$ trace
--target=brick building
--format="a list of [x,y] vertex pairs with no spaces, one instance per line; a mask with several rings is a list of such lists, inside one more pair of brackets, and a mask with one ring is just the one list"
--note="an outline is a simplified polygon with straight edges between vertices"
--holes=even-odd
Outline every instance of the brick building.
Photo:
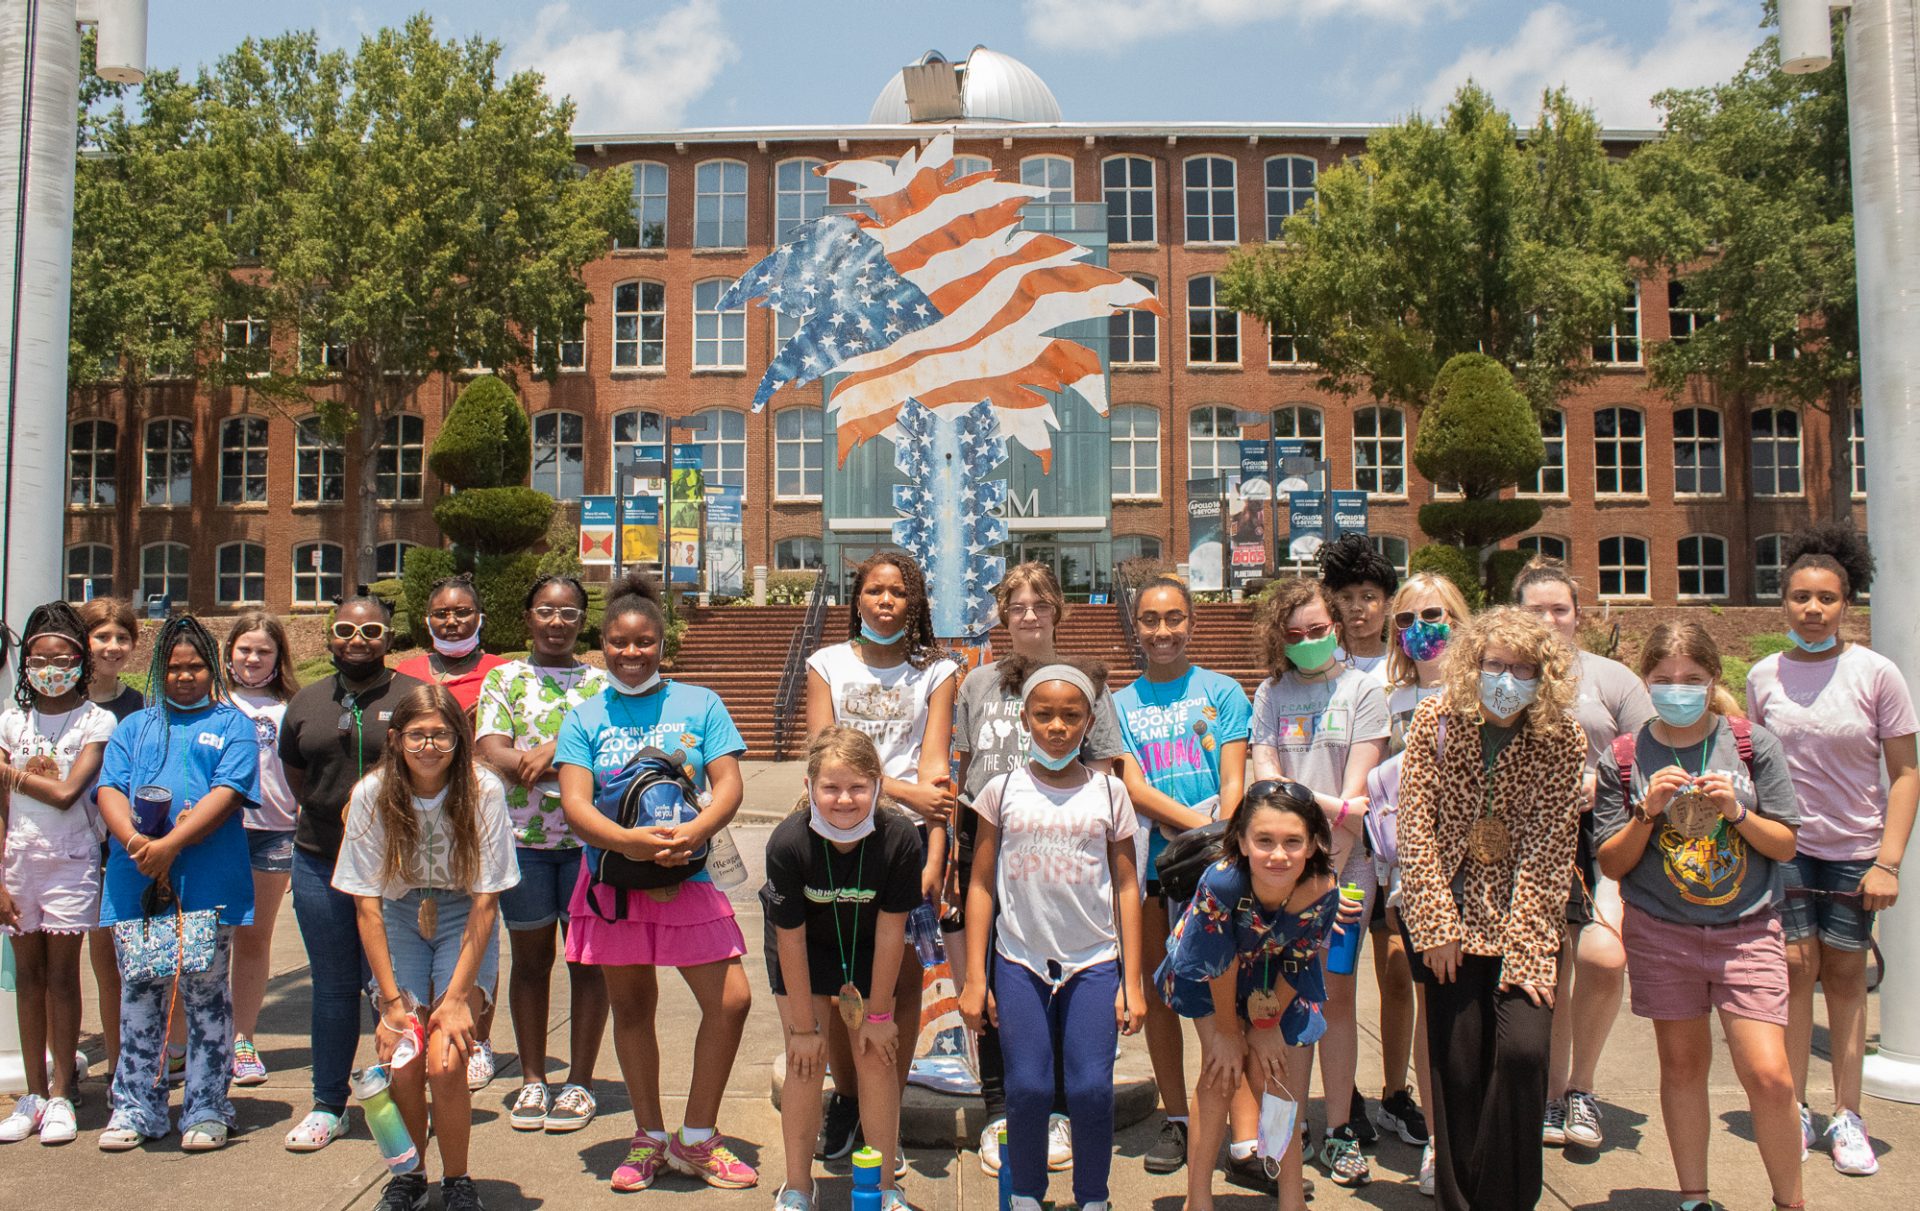
[[[1373,128],[1362,125],[1065,122],[1044,84],[1016,60],[978,49],[961,68],[963,114],[917,124],[900,75],[886,87],[867,125],[709,129],[576,138],[583,166],[632,165],[640,247],[620,247],[585,270],[592,298],[584,328],[561,347],[559,381],[520,384],[537,436],[534,486],[564,498],[615,491],[615,463],[632,444],[701,443],[710,477],[743,488],[747,563],[776,569],[839,564],[880,542],[887,501],[869,500],[850,521],[822,508],[838,470],[818,386],[784,390],[758,415],[750,399],[782,335],[770,310],[716,311],[720,291],[800,222],[853,199],[810,172],[822,160],[896,154],[951,129],[964,172],[986,167],[1050,190],[1028,218],[1085,243],[1111,267],[1149,284],[1169,314],[1126,313],[1110,322],[1106,475],[1112,491],[1095,517],[1013,517],[1009,556],[1051,559],[1075,592],[1104,588],[1112,565],[1130,557],[1186,558],[1185,482],[1237,466],[1241,438],[1317,438],[1338,487],[1367,490],[1374,540],[1400,565],[1421,540],[1414,517],[1435,491],[1411,464],[1414,416],[1320,391],[1284,336],[1213,306],[1214,278],[1234,248],[1277,236],[1281,221],[1311,198],[1318,173],[1354,152]],[[373,467],[317,438],[302,421],[237,388],[160,381],[131,401],[114,392],[74,397],[69,438],[67,593],[166,594],[207,611],[258,601],[279,612],[323,605],[347,586],[351,502],[369,478],[382,503],[376,563],[389,575],[409,544],[439,542],[430,504],[441,492],[423,457],[462,381],[431,379],[388,427]],[[1642,357],[1647,344],[1684,337],[1696,317],[1671,305],[1668,281],[1647,277],[1596,357],[1606,365],[1597,381],[1573,393],[1547,427],[1550,462],[1533,487],[1547,507],[1540,526],[1520,542],[1569,558],[1586,587],[1607,601],[1753,601],[1777,594],[1780,537],[1829,507],[1830,441],[1850,441],[1853,498],[1863,492],[1858,411],[1836,436],[1824,414],[1752,405],[1699,388],[1677,401],[1649,388]],[[297,338],[241,319],[226,325],[229,346]],[[1623,151],[1644,132],[1612,132]]]

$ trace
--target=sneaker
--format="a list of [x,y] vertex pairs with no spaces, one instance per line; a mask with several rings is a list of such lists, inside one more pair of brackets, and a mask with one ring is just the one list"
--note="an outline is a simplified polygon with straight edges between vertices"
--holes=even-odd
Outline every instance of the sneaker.
[[989,1176],[998,1176],[1002,1163],[998,1134],[1006,1128],[1006,1120],[1004,1116],[989,1122],[983,1129],[979,1138],[979,1148],[980,1166],[983,1172]]
[[47,1101],[39,1130],[39,1142],[44,1145],[59,1145],[74,1141],[77,1137],[77,1126],[74,1103],[69,1099],[57,1097]]
[[1350,1125],[1344,1125],[1327,1132],[1318,1158],[1337,1186],[1354,1187],[1366,1184],[1371,1176],[1368,1164]]
[[1878,1171],[1878,1162],[1859,1115],[1852,1110],[1842,1110],[1830,1119],[1826,1134],[1834,1167],[1840,1174],[1852,1176],[1870,1176]]
[[316,1107],[287,1133],[284,1143],[286,1150],[297,1153],[316,1152],[345,1135],[349,1129],[348,1113],[344,1110],[338,1114]]
[[423,1173],[417,1171],[393,1177],[385,1187],[373,1211],[424,1211],[428,1204],[429,1196],[427,1180]]
[[1352,1129],[1355,1138],[1364,1149],[1375,1146],[1378,1141],[1378,1134],[1367,1112],[1365,1097],[1356,1086],[1352,1096],[1347,1124]]
[[576,1084],[567,1084],[562,1087],[546,1117],[545,1130],[549,1133],[568,1133],[586,1127],[597,1114],[597,1103],[590,1091],[584,1087]]
[[1187,1125],[1185,1121],[1169,1119],[1164,1122],[1157,1139],[1145,1155],[1143,1163],[1147,1173],[1169,1174],[1179,1171],[1187,1162]]
[[716,1133],[696,1145],[683,1142],[682,1133],[676,1133],[668,1142],[666,1160],[671,1168],[704,1181],[710,1186],[723,1189],[745,1189],[757,1184],[757,1172],[725,1146],[724,1138]]
[[1395,1133],[1403,1143],[1413,1146],[1426,1145],[1429,1140],[1428,1128],[1423,1115],[1413,1098],[1410,1090],[1403,1089],[1381,1101],[1373,1119],[1381,1129]]
[[842,1159],[851,1154],[857,1143],[860,1129],[858,1100],[835,1092],[830,1097],[824,1114],[822,1127],[816,1142],[815,1159],[828,1161]]
[[643,1129],[633,1135],[628,1154],[612,1175],[611,1186],[617,1192],[630,1192],[643,1190],[652,1186],[665,1159],[666,1145]]
[[484,1211],[476,1184],[469,1174],[444,1178],[441,1184],[441,1211]]
[[549,1094],[546,1084],[539,1082],[530,1082],[523,1084],[510,1107],[509,1118],[510,1125],[515,1131],[537,1131],[546,1128],[549,1111]]
[[1566,1143],[1566,1106],[1563,1100],[1549,1100],[1546,1105],[1544,1114],[1542,1140],[1544,1146],[1553,1147],[1563,1147]]
[[1591,1093],[1569,1089],[1565,1099],[1564,1141],[1567,1145],[1597,1150],[1602,1144],[1601,1112],[1597,1102]]
[[23,1141],[40,1130],[47,1107],[47,1099],[33,1094],[27,1094],[19,1099],[12,1113],[0,1123],[0,1142],[9,1143]]
[[1811,1109],[1808,1105],[1802,1103],[1799,1108],[1802,1134],[1802,1149],[1801,1162],[1806,1160],[1818,1138]]
[[1273,1197],[1278,1195],[1278,1177],[1269,1176],[1263,1159],[1255,1152],[1243,1158],[1234,1156],[1229,1149],[1224,1171],[1227,1181],[1231,1184]]
[[176,1053],[170,1044],[166,1051],[166,1065],[165,1080],[168,1087],[173,1088],[184,1085],[186,1074],[186,1055],[184,1049]]
[[233,1084],[242,1087],[251,1087],[265,1084],[268,1078],[267,1069],[259,1057],[255,1044],[248,1038],[236,1038],[234,1045]]
[[495,1059],[493,1049],[490,1043],[481,1041],[470,1054],[467,1066],[467,1082],[470,1091],[477,1091],[485,1088],[495,1077]]
[[1059,1171],[1072,1167],[1072,1149],[1070,1121],[1066,1115],[1052,1114],[1049,1119],[1047,1135],[1047,1166],[1050,1171]]
[[1435,1161],[1433,1144],[1429,1141],[1423,1149],[1418,1174],[1418,1186],[1421,1194],[1428,1197],[1435,1197]]
[[813,1202],[811,1195],[783,1187],[777,1197],[774,1211],[813,1211]]

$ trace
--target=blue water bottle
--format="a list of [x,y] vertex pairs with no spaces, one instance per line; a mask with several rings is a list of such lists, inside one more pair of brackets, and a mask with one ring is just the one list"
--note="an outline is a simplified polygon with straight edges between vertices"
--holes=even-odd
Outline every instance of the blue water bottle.
[[907,926],[908,937],[915,949],[923,968],[930,969],[938,965],[943,957],[943,947],[938,920],[930,903],[924,900],[909,915]]
[[871,1147],[862,1147],[852,1155],[853,1188],[851,1201],[853,1211],[880,1211],[881,1203],[880,1185],[882,1160],[881,1154]]
[[1004,1120],[997,1132],[998,1144],[1001,1163],[998,1176],[998,1191],[999,1211],[1011,1211],[1011,1202],[1014,1197],[1012,1183],[1012,1168],[1008,1151],[1008,1131]]
[[[1330,974],[1351,975],[1356,972],[1360,947],[1369,926],[1363,919],[1350,924],[1337,924],[1328,950],[1326,969]],[[1338,889],[1342,903],[1363,904],[1367,894],[1356,884],[1350,882]]]

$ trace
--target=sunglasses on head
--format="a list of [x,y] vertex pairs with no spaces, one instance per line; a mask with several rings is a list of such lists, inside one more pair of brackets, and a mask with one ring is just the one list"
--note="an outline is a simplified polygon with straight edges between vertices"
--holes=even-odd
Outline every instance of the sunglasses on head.
[[1257,800],[1275,796],[1285,797],[1300,805],[1317,802],[1311,789],[1300,783],[1285,779],[1266,779],[1255,782],[1247,788],[1244,802],[1250,803]]
[[385,638],[389,632],[387,624],[377,621],[360,624],[344,621],[337,621],[332,625],[331,633],[334,638],[344,641],[350,641],[358,636],[370,642],[379,642]]
[[1408,610],[1397,612],[1392,620],[1396,628],[1403,630],[1411,627],[1417,620],[1429,623],[1440,623],[1446,621],[1447,614],[1444,607],[1430,606],[1417,611]]

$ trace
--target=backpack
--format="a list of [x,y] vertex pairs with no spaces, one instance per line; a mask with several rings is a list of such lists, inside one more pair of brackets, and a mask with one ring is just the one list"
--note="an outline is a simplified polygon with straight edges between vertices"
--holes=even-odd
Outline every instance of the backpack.
[[[595,807],[622,829],[688,823],[697,817],[704,796],[696,789],[687,770],[684,750],[669,754],[650,746],[639,751],[626,765],[606,780],[595,796]],[[702,846],[685,865],[663,866],[655,862],[637,860],[615,850],[591,850],[588,898],[598,916],[610,922],[625,917],[626,892],[675,886],[704,871],[710,847]],[[603,886],[614,890],[615,912],[610,916],[601,911],[597,889]]]

